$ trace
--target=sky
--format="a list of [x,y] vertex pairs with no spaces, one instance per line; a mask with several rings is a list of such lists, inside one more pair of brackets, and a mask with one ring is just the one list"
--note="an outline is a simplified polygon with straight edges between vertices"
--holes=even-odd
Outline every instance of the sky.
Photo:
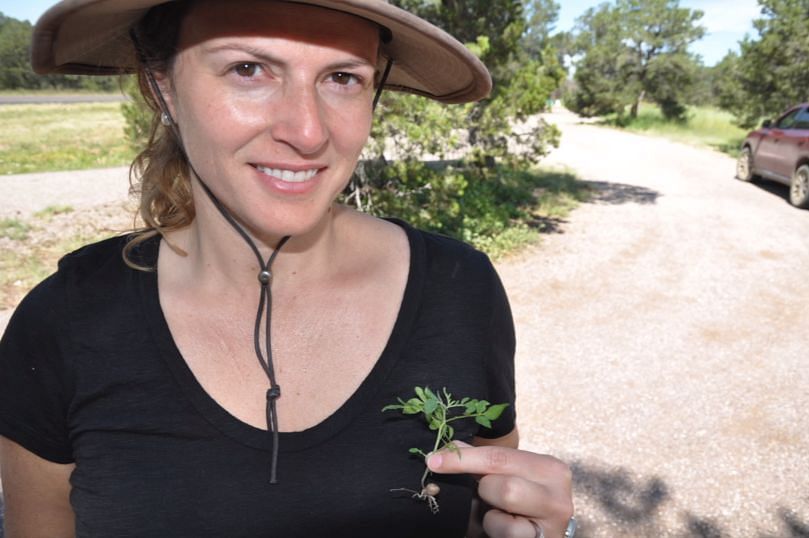
[[[722,59],[729,49],[739,51],[738,42],[747,34],[753,34],[752,20],[760,15],[757,0],[680,0],[680,6],[704,11],[702,22],[708,32],[703,39],[693,44],[691,50],[702,57],[705,65],[713,65]],[[8,16],[34,23],[47,8],[54,3],[54,0],[0,0],[0,12]],[[556,0],[561,4],[560,16],[555,30],[568,30],[573,27],[575,19],[588,8],[599,4],[604,0]]]

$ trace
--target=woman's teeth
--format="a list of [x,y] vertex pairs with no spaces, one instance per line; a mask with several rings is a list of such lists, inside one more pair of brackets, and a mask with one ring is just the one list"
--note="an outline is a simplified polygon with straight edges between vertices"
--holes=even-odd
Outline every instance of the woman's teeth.
[[264,174],[275,177],[287,182],[303,182],[308,180],[315,176],[318,172],[318,169],[313,169],[302,171],[295,171],[273,168],[269,168],[257,165],[256,168]]

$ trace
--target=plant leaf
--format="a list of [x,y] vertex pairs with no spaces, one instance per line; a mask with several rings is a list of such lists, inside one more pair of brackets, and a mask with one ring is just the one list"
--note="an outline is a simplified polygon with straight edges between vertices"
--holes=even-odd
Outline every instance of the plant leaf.
[[415,414],[419,413],[423,411],[423,402],[416,398],[412,398],[404,404],[402,412],[405,414]]
[[403,406],[401,405],[391,404],[382,408],[382,412],[385,412],[391,410],[399,410],[403,408]]
[[491,428],[491,421],[483,415],[479,415],[475,417],[475,421],[479,424],[487,428]]
[[426,400],[426,396],[424,390],[420,387],[416,386],[418,387],[415,387],[415,391],[420,400],[424,401]]
[[424,412],[428,414],[428,415],[432,415],[438,407],[439,403],[436,399],[428,398],[424,403]]
[[428,398],[435,399],[437,400],[438,398],[437,397],[432,391],[429,387],[424,387],[424,392]]
[[460,449],[453,443],[455,442],[449,442],[443,447],[446,449],[458,455],[459,459],[460,459],[462,455]]
[[492,421],[498,419],[509,404],[504,403],[502,404],[496,404],[491,406],[484,412],[484,416],[488,419]]
[[489,402],[485,400],[480,400],[476,402],[476,409],[477,413],[483,413],[489,405]]

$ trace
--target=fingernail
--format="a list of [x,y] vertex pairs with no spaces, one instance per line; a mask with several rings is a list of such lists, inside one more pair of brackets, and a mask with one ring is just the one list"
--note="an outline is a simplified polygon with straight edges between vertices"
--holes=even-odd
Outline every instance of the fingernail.
[[432,470],[436,470],[441,467],[443,459],[443,455],[435,453],[430,455],[427,460],[427,466]]

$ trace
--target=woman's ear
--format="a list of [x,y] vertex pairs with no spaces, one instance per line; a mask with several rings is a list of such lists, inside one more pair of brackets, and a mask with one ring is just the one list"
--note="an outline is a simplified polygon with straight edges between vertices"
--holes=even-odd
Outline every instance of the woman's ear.
[[167,73],[158,73],[150,72],[146,74],[151,80],[150,87],[154,98],[164,113],[168,113],[173,122],[176,116],[174,102],[174,93],[171,78]]

